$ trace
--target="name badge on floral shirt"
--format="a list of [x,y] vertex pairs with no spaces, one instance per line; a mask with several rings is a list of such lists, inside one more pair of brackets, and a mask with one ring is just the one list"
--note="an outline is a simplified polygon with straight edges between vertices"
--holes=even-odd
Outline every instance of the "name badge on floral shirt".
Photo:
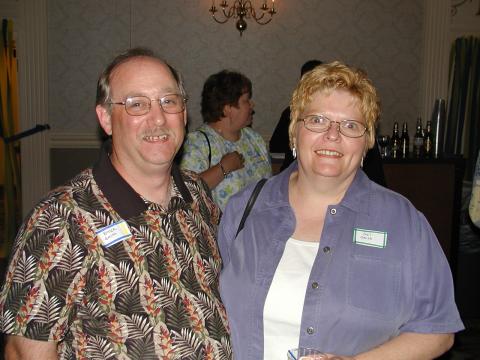
[[96,231],[97,236],[99,237],[104,247],[109,247],[131,236],[132,235],[127,224],[125,220],[122,220],[118,222],[105,227],[101,229]]
[[372,247],[381,248],[385,248],[387,244],[387,233],[380,231],[369,230],[358,228],[354,228],[353,238],[353,242],[358,245],[368,246]]

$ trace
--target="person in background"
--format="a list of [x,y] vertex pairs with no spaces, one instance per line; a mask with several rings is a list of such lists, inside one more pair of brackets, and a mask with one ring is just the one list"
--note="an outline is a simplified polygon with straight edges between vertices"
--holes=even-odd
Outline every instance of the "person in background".
[[186,120],[186,95],[180,76],[175,69],[147,49],[135,48],[117,56],[102,73],[97,84],[96,113],[101,127],[111,138],[102,149],[98,163],[91,169],[85,170],[65,185],[54,190],[33,209],[18,233],[0,297],[0,321],[2,332],[8,334],[5,351],[6,359],[130,359],[231,358],[227,319],[218,292],[218,278],[221,261],[215,239],[220,210],[209,196],[209,191],[196,173],[181,171],[172,162],[184,139]]
[[234,358],[238,360],[273,359],[285,358],[288,349],[300,347],[314,348],[328,354],[331,359],[382,360],[423,360],[436,358],[452,346],[455,332],[464,328],[455,303],[452,277],[448,262],[427,220],[406,198],[383,187],[368,179],[360,166],[367,150],[375,143],[375,127],[380,111],[376,89],[365,73],[337,62],[319,66],[302,77],[292,96],[289,142],[296,160],[285,170],[267,181],[259,194],[242,230],[236,235],[241,217],[252,192],[253,185],[231,198],[221,219],[218,237],[223,266],[220,276],[220,292],[229,320]]
[[477,156],[476,164],[473,176],[472,183],[472,189],[471,198],[469,204],[469,215],[472,221],[475,226],[480,227],[480,150]]
[[253,108],[251,81],[243,74],[232,71],[224,70],[210,76],[205,82],[201,97],[201,111],[204,122],[197,130],[189,133],[183,147],[183,155],[180,163],[182,168],[197,172],[212,190],[213,198],[223,211],[230,196],[252,183],[264,178],[271,176],[271,161],[263,138],[251,128]]
[[[283,111],[279,120],[274,130],[269,142],[269,149],[271,153],[280,153],[284,154],[284,160],[280,168],[280,172],[281,171],[288,167],[294,160],[291,150],[289,146],[289,140],[288,129],[290,122],[290,106],[287,106]],[[314,59],[306,62],[302,65],[301,70],[301,77],[306,73],[314,68],[319,65],[323,64],[323,62],[319,60]]]

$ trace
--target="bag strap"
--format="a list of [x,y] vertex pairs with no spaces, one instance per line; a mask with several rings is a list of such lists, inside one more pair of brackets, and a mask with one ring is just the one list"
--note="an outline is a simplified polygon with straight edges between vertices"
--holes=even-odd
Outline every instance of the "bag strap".
[[207,142],[209,151],[208,156],[208,168],[210,168],[211,164],[211,147],[209,139],[207,135],[204,131],[200,130],[198,130],[199,132],[203,134]]
[[243,214],[240,222],[239,226],[235,235],[235,239],[238,236],[239,232],[243,229],[244,225],[245,222],[249,214],[255,203],[256,199],[267,179],[265,178],[261,178],[257,183],[247,203]]

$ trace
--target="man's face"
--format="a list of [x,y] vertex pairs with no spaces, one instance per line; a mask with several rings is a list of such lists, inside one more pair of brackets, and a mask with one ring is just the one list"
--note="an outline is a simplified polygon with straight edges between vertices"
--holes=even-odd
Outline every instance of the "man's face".
[[[97,107],[97,112],[102,127],[108,135],[112,135],[113,148],[112,153],[112,162],[125,171],[135,171],[141,174],[151,174],[166,166],[170,166],[184,139],[186,120],[186,110],[176,114],[165,113],[157,101],[152,101],[150,111],[146,114],[139,116],[132,116],[127,113],[124,105],[112,105],[112,111],[110,116],[103,107]],[[111,75],[111,102],[123,102],[127,97],[138,96],[143,96],[153,99],[159,99],[169,94],[180,94],[177,83],[168,67],[158,60],[147,57],[136,57],[118,66]]]

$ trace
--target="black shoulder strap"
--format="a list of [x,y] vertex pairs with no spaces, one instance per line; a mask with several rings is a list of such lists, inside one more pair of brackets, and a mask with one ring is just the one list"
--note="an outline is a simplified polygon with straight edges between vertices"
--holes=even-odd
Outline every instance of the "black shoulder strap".
[[208,146],[209,153],[208,154],[208,166],[210,169],[211,163],[211,147],[209,139],[207,134],[203,131],[202,130],[198,130],[199,132],[203,134],[207,142]]
[[249,214],[255,203],[256,199],[267,179],[263,178],[262,179],[258,181],[247,203],[243,214],[240,222],[239,226],[235,235],[235,239],[238,236],[239,232],[243,229],[244,225],[245,222]]

